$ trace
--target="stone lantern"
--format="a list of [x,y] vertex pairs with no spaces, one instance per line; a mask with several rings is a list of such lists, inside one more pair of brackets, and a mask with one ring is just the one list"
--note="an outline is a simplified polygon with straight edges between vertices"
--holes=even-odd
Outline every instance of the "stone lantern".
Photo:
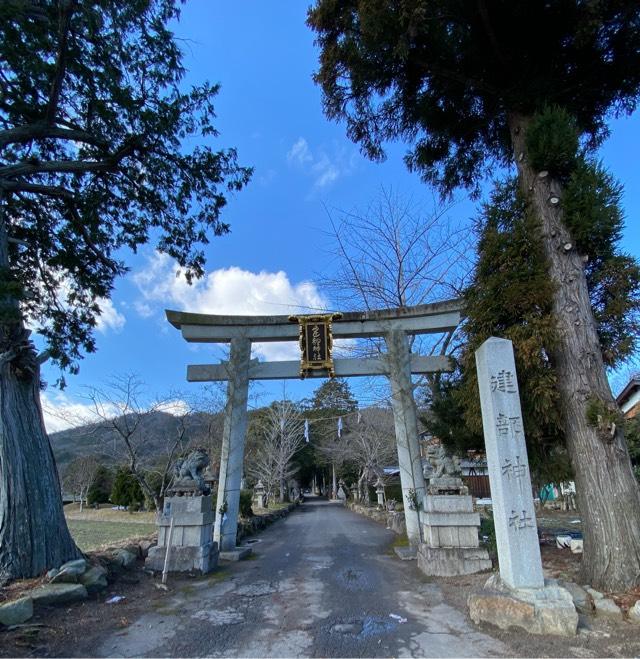
[[353,501],[355,502],[359,501],[359,495],[357,483],[354,482],[350,488],[350,489],[352,496]]
[[376,488],[377,502],[379,506],[384,506],[384,497],[385,491],[383,482],[379,477],[375,485]]
[[256,504],[258,508],[265,508],[265,488],[260,479],[254,487],[254,493],[256,500]]

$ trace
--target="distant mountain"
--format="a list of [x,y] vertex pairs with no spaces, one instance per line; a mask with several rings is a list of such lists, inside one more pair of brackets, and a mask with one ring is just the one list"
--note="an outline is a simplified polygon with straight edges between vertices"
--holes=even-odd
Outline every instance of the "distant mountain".
[[[49,436],[60,474],[75,457],[93,455],[106,464],[113,464],[127,460],[122,440],[112,425],[108,423],[100,423],[81,426],[54,433]],[[156,411],[141,415],[139,419],[135,417],[119,417],[115,421],[121,428],[128,424],[131,429],[138,423],[132,438],[138,448],[138,455],[146,462],[154,462],[166,454],[168,445],[173,442],[180,429],[180,419],[172,414],[161,411]],[[185,427],[184,442],[207,447],[212,444],[219,444],[222,430],[222,414],[212,415],[205,413],[197,413],[188,417]]]

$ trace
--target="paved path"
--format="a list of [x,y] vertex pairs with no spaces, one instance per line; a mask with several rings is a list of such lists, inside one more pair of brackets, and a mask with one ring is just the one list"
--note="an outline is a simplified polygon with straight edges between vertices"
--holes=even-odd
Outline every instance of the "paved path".
[[453,656],[457,657],[509,655],[506,645],[476,630],[462,613],[445,604],[438,586],[424,578],[413,561],[400,561],[388,550],[395,534],[337,504],[311,500],[258,536],[255,559],[228,566],[222,573],[171,594],[160,607],[130,624],[126,636],[111,637],[95,650],[98,656],[190,656],[272,657]]

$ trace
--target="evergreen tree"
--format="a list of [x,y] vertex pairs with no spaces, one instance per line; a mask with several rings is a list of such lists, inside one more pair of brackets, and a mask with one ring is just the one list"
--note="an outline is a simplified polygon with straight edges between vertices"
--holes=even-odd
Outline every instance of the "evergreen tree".
[[[588,268],[577,237],[585,231],[593,238],[588,220],[581,214],[570,218],[570,176],[576,176],[577,143],[592,149],[607,135],[606,118],[612,112],[632,112],[640,95],[640,5],[629,0],[586,3],[576,0],[559,3],[530,0],[465,2],[460,0],[401,0],[394,2],[371,0],[319,0],[309,14],[309,23],[317,32],[322,57],[316,79],[322,87],[325,112],[330,118],[346,120],[348,133],[372,159],[384,158],[384,142],[398,138],[413,144],[405,162],[445,196],[461,185],[477,194],[483,177],[497,164],[516,165],[519,189],[538,225],[552,291],[551,306],[554,340],[548,356],[554,367],[566,444],[576,478],[577,492],[585,530],[582,578],[596,587],[612,590],[629,588],[640,580],[640,491],[633,475],[621,423],[613,424],[618,413],[604,370],[611,357],[601,349],[598,325],[587,280]],[[600,271],[601,277],[614,277],[612,272]]]
[[[179,0],[131,0],[127,2],[79,2],[75,0],[14,1],[0,3],[0,257],[0,492],[7,494],[0,499],[0,580],[34,576],[79,555],[66,526],[55,467],[39,404],[41,362],[48,358],[73,373],[83,352],[95,350],[93,334],[106,298],[110,296],[115,278],[128,270],[121,258],[125,248],[135,251],[153,236],[158,250],[175,258],[190,279],[203,274],[203,246],[209,237],[229,230],[220,215],[229,190],[239,190],[248,180],[250,171],[237,165],[235,150],[214,150],[213,100],[219,87],[207,83],[185,90],[185,71],[178,43],[168,26],[179,17]],[[38,331],[47,348],[37,356],[26,325]]]
[[87,494],[87,501],[88,505],[108,503],[110,499],[111,491],[113,487],[114,478],[114,474],[112,470],[104,466],[99,466],[93,482]]
[[[342,452],[335,450],[338,440],[338,420],[342,418],[342,433],[346,434],[351,420],[348,415],[357,410],[358,405],[346,380],[342,378],[331,378],[322,383],[315,391],[313,396],[307,405],[307,410],[304,415],[309,420],[311,441],[315,455],[315,462],[325,470],[325,475],[331,479],[335,473],[335,469],[341,468],[337,456]],[[327,465],[331,467],[331,474],[326,469]]]
[[113,504],[130,508],[140,508],[144,502],[145,498],[138,481],[129,469],[125,467],[121,467],[116,471],[110,498]]

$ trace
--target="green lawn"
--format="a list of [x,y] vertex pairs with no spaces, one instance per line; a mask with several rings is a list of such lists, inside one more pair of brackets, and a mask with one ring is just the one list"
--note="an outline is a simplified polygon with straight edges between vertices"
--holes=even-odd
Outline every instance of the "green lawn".
[[147,536],[155,532],[156,528],[155,524],[128,522],[81,520],[68,519],[67,522],[72,535],[78,546],[83,551],[90,551],[131,538],[137,538]]

